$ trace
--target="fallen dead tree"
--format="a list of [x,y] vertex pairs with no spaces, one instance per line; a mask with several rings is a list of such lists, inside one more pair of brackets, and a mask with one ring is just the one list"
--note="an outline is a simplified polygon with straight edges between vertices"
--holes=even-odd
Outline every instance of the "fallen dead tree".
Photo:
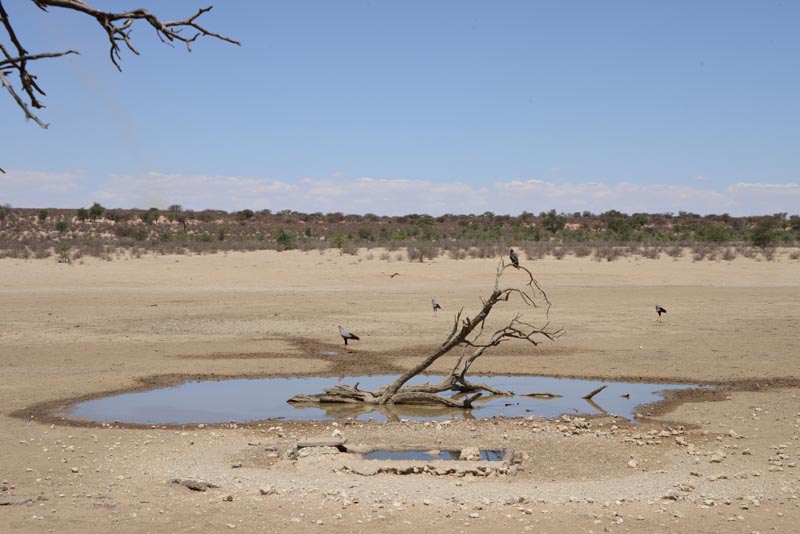
[[[464,316],[463,308],[455,315],[451,332],[440,346],[418,364],[400,376],[392,383],[373,391],[360,390],[358,385],[338,385],[313,395],[297,395],[288,400],[292,403],[312,403],[316,404],[341,403],[377,405],[398,404],[436,405],[454,408],[471,408],[474,401],[485,393],[492,395],[510,395],[488,385],[469,381],[466,376],[470,368],[487,350],[512,340],[525,341],[535,346],[544,339],[553,340],[563,335],[563,329],[551,329],[549,323],[550,301],[530,271],[524,267],[515,267],[501,261],[497,268],[493,292],[482,303],[480,311],[473,317]],[[509,302],[513,298],[520,301],[525,307],[544,308],[545,324],[539,327],[523,320],[522,313],[517,313],[510,321],[490,334],[485,328],[487,319],[496,305]],[[406,385],[408,381],[424,372],[434,363],[455,350],[462,351],[449,374],[436,384]],[[526,273],[526,282],[517,287],[501,287],[501,280],[507,269]],[[448,391],[463,394],[447,397],[440,394]]]

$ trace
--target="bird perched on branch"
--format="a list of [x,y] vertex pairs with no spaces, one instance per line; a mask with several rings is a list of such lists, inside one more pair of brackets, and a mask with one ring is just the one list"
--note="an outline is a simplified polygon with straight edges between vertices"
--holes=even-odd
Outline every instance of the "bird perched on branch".
[[662,314],[662,313],[665,314],[667,313],[667,310],[661,306],[659,305],[655,305],[655,309],[658,315],[658,320],[659,322]]
[[344,341],[345,347],[345,351],[347,351],[348,340],[361,340],[358,336],[347,331],[339,324],[338,329],[340,334]]
[[520,267],[519,263],[519,259],[517,253],[512,249],[510,249],[509,257],[513,266],[518,269]]
[[432,299],[431,302],[434,313],[436,314],[437,310],[441,310],[442,308],[437,302],[435,299]]

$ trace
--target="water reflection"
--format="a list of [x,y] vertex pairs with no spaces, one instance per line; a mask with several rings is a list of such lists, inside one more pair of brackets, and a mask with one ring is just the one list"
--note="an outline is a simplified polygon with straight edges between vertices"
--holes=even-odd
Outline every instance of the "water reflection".
[[[75,404],[70,416],[98,421],[152,424],[174,424],[240,422],[268,419],[316,420],[353,418],[362,420],[371,419],[381,421],[491,418],[496,416],[517,417],[521,416],[554,417],[564,414],[610,413],[632,419],[637,405],[660,400],[659,391],[692,387],[684,385],[613,382],[524,376],[481,376],[481,381],[497,389],[516,392],[515,396],[500,396],[486,395],[476,400],[471,410],[416,405],[306,404],[288,404],[287,400],[298,393],[313,394],[338,384],[360,384],[359,388],[373,390],[392,381],[395,376],[355,376],[340,379],[329,377],[250,379],[192,382],[169,388],[117,395]],[[549,392],[562,396],[545,399],[525,396],[529,392]],[[591,399],[581,399],[582,396],[604,384],[609,387]],[[439,377],[418,377],[413,383],[438,381]]]
[[[381,450],[377,450],[363,454],[363,458],[369,460],[400,460],[423,461],[443,460],[447,461],[460,460],[462,453],[458,450],[424,451],[419,450],[403,451]],[[480,461],[502,461],[505,454],[505,450],[499,449],[480,449]]]

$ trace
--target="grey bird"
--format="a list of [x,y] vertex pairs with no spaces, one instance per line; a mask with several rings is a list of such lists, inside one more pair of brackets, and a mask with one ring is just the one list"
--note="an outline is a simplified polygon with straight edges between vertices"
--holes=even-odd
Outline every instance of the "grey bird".
[[662,314],[662,313],[665,314],[667,313],[667,310],[661,306],[659,305],[655,305],[655,309],[658,315],[658,318],[659,322]]
[[434,313],[436,314],[437,311],[442,309],[442,308],[437,302],[435,299],[432,299],[431,302]]
[[519,263],[519,259],[517,253],[512,249],[510,249],[510,251],[509,256],[512,264],[515,268],[519,268],[520,267]]
[[361,340],[358,336],[347,331],[339,324],[338,329],[340,334],[344,341],[345,345],[345,351],[347,351],[348,340]]

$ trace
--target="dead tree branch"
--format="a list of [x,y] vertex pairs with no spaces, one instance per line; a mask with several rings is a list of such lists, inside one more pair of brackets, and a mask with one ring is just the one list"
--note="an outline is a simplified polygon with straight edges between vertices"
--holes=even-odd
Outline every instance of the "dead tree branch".
[[[105,32],[110,44],[110,59],[118,70],[122,70],[120,65],[122,45],[135,54],[139,55],[131,39],[131,30],[135,22],[141,20],[150,26],[162,42],[171,45],[174,41],[182,42],[191,53],[191,43],[203,35],[234,44],[241,45],[238,41],[207,29],[198,23],[198,19],[213,8],[213,6],[201,8],[193,15],[185,19],[165,22],[149,11],[141,8],[116,13],[97,9],[82,0],[31,0],[43,11],[47,12],[51,7],[64,9],[84,14],[95,19]],[[55,58],[79,53],[75,50],[29,54],[22,44],[15,31],[7,11],[0,0],[0,24],[5,31],[5,39],[0,34],[0,82],[6,89],[28,120],[32,120],[44,129],[48,127],[31,109],[41,109],[45,107],[38,97],[47,95],[37,82],[37,77],[29,71],[29,62],[50,58]],[[20,92],[16,89],[9,78],[12,73],[18,77]],[[6,38],[10,42],[15,52],[11,52],[3,43]]]
[[533,392],[531,393],[526,393],[522,395],[525,396],[538,399],[549,400],[562,397],[562,395],[552,393],[548,392]]
[[596,395],[602,391],[607,388],[607,384],[602,386],[592,391],[586,395],[582,397],[583,399],[590,400]]
[[[327,403],[409,404],[441,405],[451,407],[470,408],[475,400],[484,392],[495,395],[506,395],[510,394],[485,385],[473,383],[467,380],[466,376],[473,363],[490,349],[512,340],[525,341],[536,347],[542,340],[554,340],[565,333],[560,329],[551,329],[548,321],[542,327],[523,320],[521,314],[517,314],[507,323],[489,335],[485,329],[487,320],[496,305],[508,302],[516,296],[527,307],[546,305],[545,315],[549,315],[550,301],[528,269],[522,268],[528,275],[528,280],[519,287],[501,287],[501,279],[506,269],[512,266],[502,262],[497,267],[494,288],[488,298],[482,299],[482,307],[472,318],[465,316],[462,309],[455,315],[452,329],[442,344],[428,356],[400,376],[392,383],[373,392],[361,390],[356,387],[341,385],[328,389],[317,395],[297,395],[288,402],[308,403],[312,402]],[[436,384],[406,385],[409,380],[425,372],[437,361],[457,348],[461,348],[461,353],[451,372]],[[438,395],[447,391],[471,394],[459,400]]]

